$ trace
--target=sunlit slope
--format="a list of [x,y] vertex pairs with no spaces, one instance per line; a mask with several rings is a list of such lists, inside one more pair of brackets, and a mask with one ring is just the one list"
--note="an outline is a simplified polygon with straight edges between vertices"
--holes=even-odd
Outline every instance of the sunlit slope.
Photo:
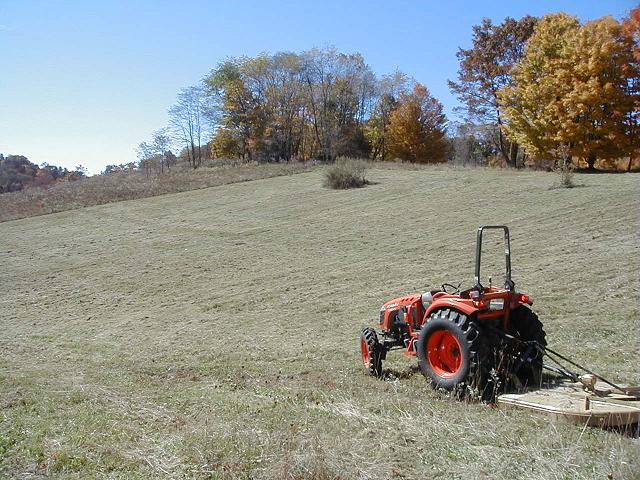
[[[358,190],[335,191],[322,188],[320,171],[95,207],[0,224],[0,399],[0,474],[72,472],[76,475],[257,477],[278,478],[318,471],[316,478],[390,478],[395,470],[408,478],[429,476],[491,478],[615,475],[629,475],[639,468],[637,440],[610,433],[551,425],[543,418],[461,404],[431,390],[411,368],[416,361],[391,353],[386,364],[401,379],[382,382],[362,375],[357,340],[361,326],[375,322],[379,306],[389,298],[450,282],[471,285],[476,226],[503,222],[511,228],[513,275],[517,288],[530,294],[547,331],[550,345],[618,381],[638,382],[639,254],[638,179],[633,175],[577,175],[578,189],[552,189],[554,174],[484,170],[433,169],[372,171],[369,176],[374,184]],[[503,263],[497,236],[487,243],[487,267],[498,284]]]

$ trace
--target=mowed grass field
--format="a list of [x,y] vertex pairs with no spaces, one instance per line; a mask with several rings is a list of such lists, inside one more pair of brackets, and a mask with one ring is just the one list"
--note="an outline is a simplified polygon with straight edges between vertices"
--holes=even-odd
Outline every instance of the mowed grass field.
[[[324,188],[320,171],[94,207],[0,224],[0,477],[128,478],[495,479],[640,478],[640,442],[629,435],[558,423],[528,413],[462,403],[431,389],[415,369],[416,361],[391,352],[385,365],[393,374],[383,381],[362,374],[358,341],[362,326],[375,325],[380,305],[392,297],[450,283],[472,284],[475,230],[479,224],[506,223],[512,230],[513,276],[518,290],[529,293],[547,330],[549,345],[616,381],[639,384],[639,184],[637,175],[577,175],[575,189],[550,189],[557,177],[548,173],[430,168],[413,170],[375,169],[368,173],[374,184],[358,190],[335,191]],[[493,237],[485,247],[501,263],[499,241]]]

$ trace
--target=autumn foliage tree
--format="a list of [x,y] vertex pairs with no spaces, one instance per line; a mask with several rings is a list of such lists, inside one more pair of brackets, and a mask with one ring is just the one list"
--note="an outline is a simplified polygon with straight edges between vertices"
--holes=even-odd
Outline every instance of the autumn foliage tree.
[[375,76],[360,54],[342,54],[331,48],[322,50],[316,49],[300,53],[281,52],[273,55],[263,54],[253,58],[229,59],[217,66],[205,80],[209,92],[216,102],[219,122],[213,141],[215,155],[233,153],[245,159],[268,160],[282,160],[315,158],[332,159],[339,155],[367,155],[368,149],[363,130],[364,124],[369,115],[375,92]]
[[508,137],[524,147],[533,158],[558,158],[558,152],[567,150],[570,156],[585,161],[590,169],[594,168],[596,160],[618,158],[628,155],[632,148],[632,140],[629,135],[628,120],[634,110],[638,92],[632,88],[638,77],[638,69],[634,63],[632,46],[628,36],[623,35],[622,26],[610,16],[581,25],[575,17],[563,13],[547,15],[540,20],[526,46],[524,56],[515,68],[513,75],[513,84],[505,86],[498,94],[503,109]]
[[640,62],[640,5],[630,11],[628,17],[623,20],[623,33],[629,37],[633,45],[633,53],[636,62]]
[[213,138],[214,154],[223,156],[238,157],[252,161],[263,126],[261,109],[257,99],[250,90],[245,69],[250,68],[247,64],[253,60],[245,58],[238,59],[228,59],[217,66],[205,80],[205,84],[209,93],[213,97],[218,115],[218,127]]
[[385,160],[389,158],[389,129],[391,117],[398,104],[398,100],[400,95],[408,93],[410,89],[410,82],[406,75],[399,71],[395,71],[392,75],[384,76],[377,84],[377,100],[368,120],[365,125],[365,136],[369,146],[371,158]]
[[523,56],[526,43],[532,33],[537,21],[536,17],[526,16],[519,20],[508,17],[500,24],[495,26],[490,19],[483,19],[482,23],[473,27],[472,45],[471,49],[459,49],[457,56],[460,61],[457,82],[449,81],[449,87],[463,105],[462,109],[468,122],[478,123],[485,126],[492,125],[496,133],[495,143],[497,148],[507,165],[515,167],[519,153],[518,143],[509,140],[505,137],[503,112],[497,93],[503,88],[511,84],[511,71]]
[[431,96],[427,88],[416,82],[412,92],[401,94],[397,104],[390,117],[388,132],[388,147],[390,156],[418,163],[435,163],[447,161],[447,143],[445,138],[446,126],[446,120],[441,103]]
[[44,163],[39,166],[29,161],[27,157],[20,155],[11,155],[5,156],[0,153],[0,194],[5,193],[19,191],[27,187],[45,187],[63,181],[71,181],[78,180],[85,177],[86,173],[81,166],[77,167],[76,171],[70,171],[65,168]]

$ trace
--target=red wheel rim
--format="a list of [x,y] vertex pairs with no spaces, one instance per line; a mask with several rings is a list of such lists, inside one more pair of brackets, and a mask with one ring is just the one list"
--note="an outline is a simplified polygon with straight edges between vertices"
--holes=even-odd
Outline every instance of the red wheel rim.
[[362,360],[364,365],[366,369],[370,369],[371,367],[371,361],[369,349],[368,345],[365,339],[361,337],[361,346]]
[[455,336],[447,330],[442,329],[434,332],[429,338],[427,342],[427,359],[434,373],[440,377],[447,378],[455,376],[460,370],[462,363],[462,353],[460,345]]

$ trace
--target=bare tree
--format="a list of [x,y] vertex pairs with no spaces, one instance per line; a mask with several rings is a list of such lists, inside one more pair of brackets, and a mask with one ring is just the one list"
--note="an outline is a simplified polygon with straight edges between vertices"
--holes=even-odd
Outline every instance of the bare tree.
[[170,167],[170,163],[168,155],[170,153],[171,138],[170,138],[166,129],[161,129],[154,132],[153,137],[153,146],[155,153],[159,156],[160,160],[160,170],[163,174],[165,165],[169,171]]
[[202,86],[198,85],[185,88],[178,94],[176,104],[169,109],[170,128],[176,139],[186,146],[189,164],[195,169],[201,165],[204,151],[203,147],[211,133],[211,111],[208,98]]
[[146,143],[148,142],[141,142],[137,148],[137,154],[139,161],[139,168],[144,171],[147,177],[149,177],[153,166],[153,161],[155,154],[155,147],[151,144]]

